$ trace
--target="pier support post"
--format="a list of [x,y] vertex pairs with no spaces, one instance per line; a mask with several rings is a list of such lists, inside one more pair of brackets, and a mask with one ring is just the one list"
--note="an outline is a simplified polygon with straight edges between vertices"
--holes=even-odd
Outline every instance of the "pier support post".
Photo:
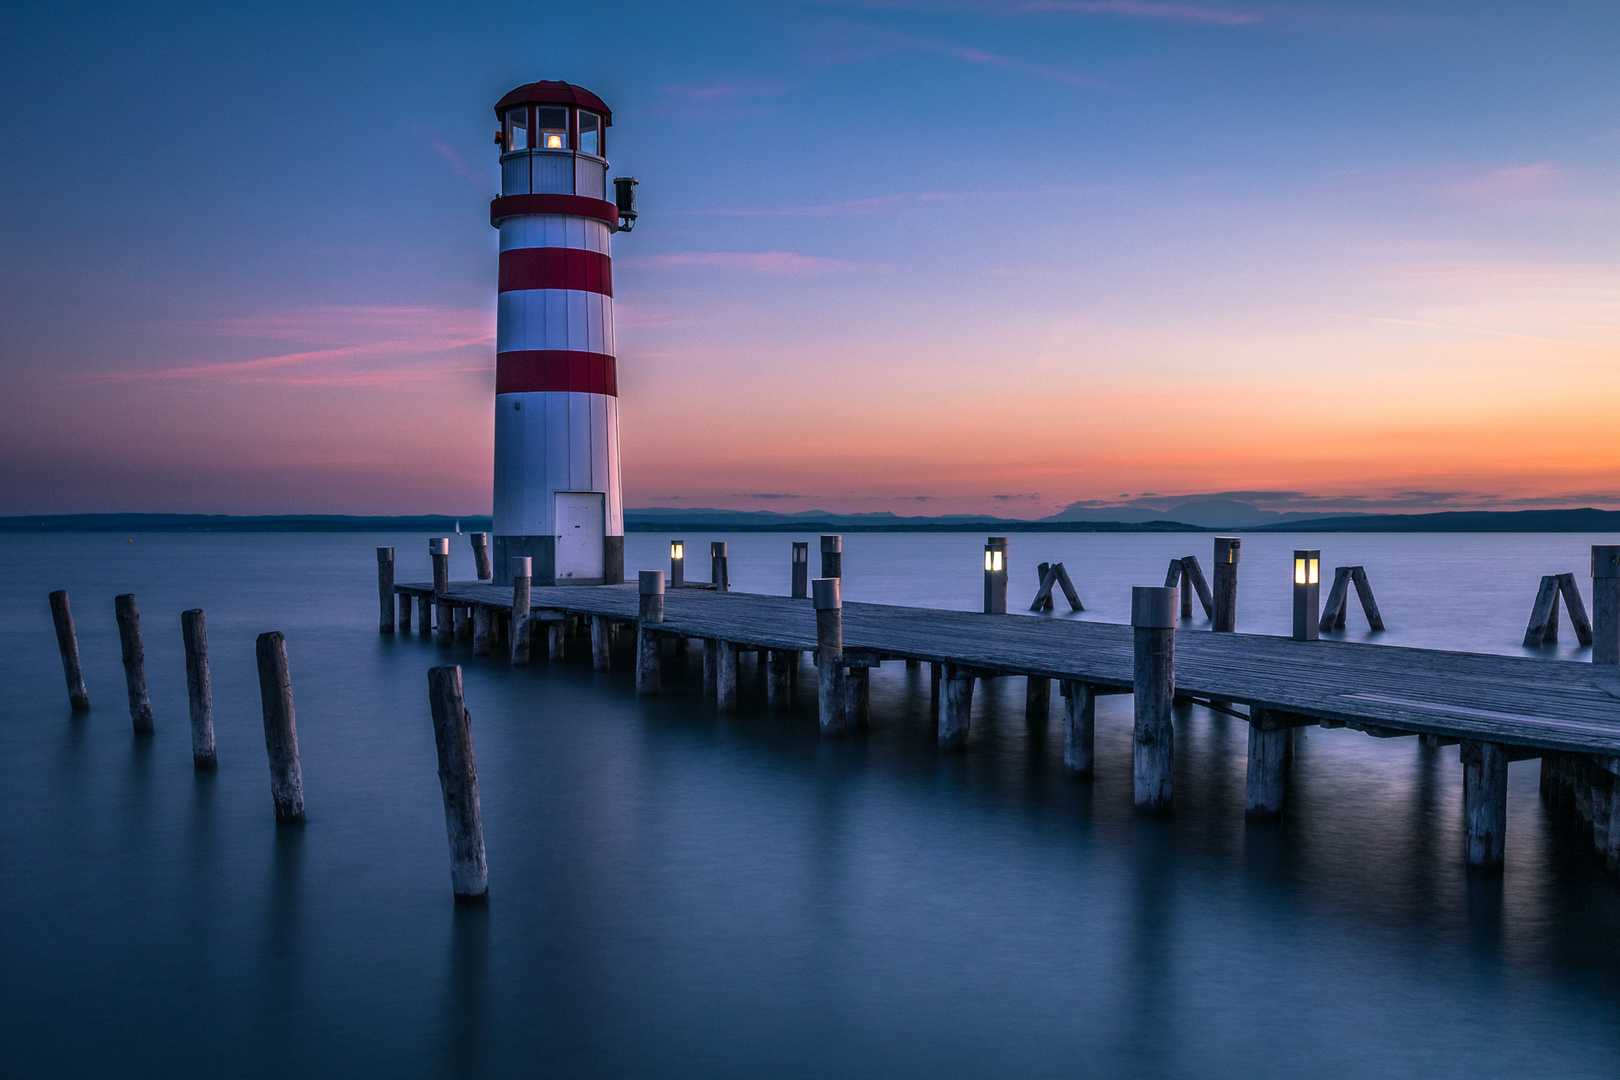
[[1507,772],[1508,758],[1505,747],[1497,744],[1465,740],[1460,745],[1460,757],[1464,769],[1465,855],[1469,867],[1493,872],[1500,871],[1504,863],[1507,798]]
[[456,631],[456,641],[471,642],[475,634],[473,623],[473,605],[457,605],[455,609]]
[[59,590],[48,594],[72,712],[86,711],[90,708],[87,688],[83,678],[75,627],[72,616],[67,592]]
[[738,703],[738,645],[734,642],[721,640],[716,643],[717,663],[716,688],[717,711],[721,713],[732,713],[736,711]]
[[1240,559],[1241,538],[1216,536],[1214,540],[1213,582],[1213,630],[1221,632],[1235,632],[1235,614],[1237,594],[1237,570]]
[[1246,786],[1246,816],[1253,821],[1274,820],[1281,816],[1284,806],[1291,726],[1277,724],[1263,707],[1251,705]]
[[[511,613],[511,665],[516,666],[526,666],[530,663],[531,629],[532,557],[510,557],[509,565],[513,586],[513,599]],[[555,628],[560,624],[547,624]]]
[[473,647],[472,651],[474,656],[487,656],[491,653],[493,612],[481,605],[473,605]]
[[305,816],[296,725],[285,640],[281,632],[268,632],[259,635],[256,641],[256,656],[274,809],[278,824],[303,822]]
[[419,624],[418,635],[425,637],[431,634],[433,623],[433,607],[431,595],[423,594],[416,597],[418,620]]
[[1093,778],[1094,769],[1095,694],[1091,685],[1079,681],[1062,680],[1061,691],[1065,704],[1064,765],[1068,774],[1084,779]]
[[965,751],[969,734],[975,677],[971,670],[947,663],[944,667],[943,681],[938,726],[938,744],[942,750]]
[[844,690],[844,712],[846,727],[865,728],[869,726],[870,716],[870,668],[863,666],[853,666],[844,670],[842,677]]
[[565,660],[566,624],[563,620],[553,620],[547,622],[548,659],[554,662],[561,662]]
[[820,577],[824,579],[841,579],[842,535],[821,535],[820,540],[821,568]]
[[719,639],[707,638],[702,640],[703,652],[703,668],[702,681],[703,693],[706,698],[716,696],[718,680],[719,660]]
[[448,537],[430,539],[429,546],[433,575],[433,593],[437,596],[445,594],[449,588],[449,541]]
[[795,599],[809,598],[808,542],[793,542],[791,560],[791,596]]
[[398,605],[398,629],[400,634],[408,634],[412,628],[412,598],[409,594],[398,593],[395,598]]
[[[655,694],[660,690],[661,680],[658,633],[654,628],[664,620],[665,577],[663,570],[640,571],[638,577],[639,613],[637,644],[636,691],[643,695]],[[602,638],[606,640],[606,620],[602,619]],[[593,647],[595,634],[593,619]]]
[[440,666],[429,670],[429,694],[450,855],[453,893],[458,905],[488,902],[488,874],[481,825],[481,812],[469,716],[464,703],[460,666]]
[[115,614],[120,636],[121,650],[133,730],[137,734],[151,734],[154,729],[153,717],[144,668],[144,652],[135,594],[123,594],[115,597]]
[[1132,597],[1132,624],[1134,628],[1134,799],[1137,810],[1152,813],[1168,812],[1173,803],[1173,739],[1172,710],[1175,688],[1174,672],[1175,628],[1177,621],[1178,591],[1174,588],[1133,587]]
[[711,579],[715,592],[729,592],[728,547],[727,541],[714,541],[710,543],[711,553]]
[[198,770],[218,768],[211,698],[211,685],[204,613],[200,608],[181,613],[194,766]]
[[[843,735],[845,727],[845,709],[841,682],[842,664],[842,621],[840,580],[834,576],[812,580],[812,593],[817,622],[818,703],[820,730],[825,737]],[[823,537],[824,567],[826,546],[827,537]]]
[[593,670],[605,672],[611,670],[611,630],[607,616],[591,616],[591,649]]
[[1592,550],[1592,571],[1593,583],[1592,612],[1592,663],[1604,665],[1620,665],[1620,545],[1593,545]]
[[1031,675],[1026,677],[1026,722],[1046,723],[1049,715],[1051,688],[1051,680],[1047,677]]
[[492,567],[487,533],[478,532],[470,534],[470,541],[474,557],[476,578],[481,582],[492,582]]
[[455,640],[455,627],[456,623],[454,606],[446,599],[440,598],[435,601],[435,645],[440,648],[452,648]]
[[379,633],[391,635],[394,631],[395,616],[394,569],[395,554],[393,547],[380,547],[376,549],[378,564],[378,579],[380,610]]
[[771,650],[769,654],[767,682],[767,708],[773,712],[785,712],[791,708],[791,663],[797,659],[797,653],[784,650]]
[[930,685],[930,712],[937,718],[939,714],[941,702],[941,685],[943,674],[943,664],[936,661],[929,661]]

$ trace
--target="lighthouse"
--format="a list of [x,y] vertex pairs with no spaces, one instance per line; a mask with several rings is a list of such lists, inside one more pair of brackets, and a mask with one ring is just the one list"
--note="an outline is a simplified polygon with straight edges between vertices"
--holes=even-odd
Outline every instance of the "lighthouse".
[[495,582],[509,585],[511,558],[530,556],[534,584],[616,584],[623,581],[623,526],[610,247],[611,235],[634,225],[634,179],[615,179],[613,199],[608,195],[606,133],[612,118],[608,106],[592,92],[561,81],[541,81],[515,88],[496,104],[502,192],[491,204],[491,223],[499,233],[493,524]]

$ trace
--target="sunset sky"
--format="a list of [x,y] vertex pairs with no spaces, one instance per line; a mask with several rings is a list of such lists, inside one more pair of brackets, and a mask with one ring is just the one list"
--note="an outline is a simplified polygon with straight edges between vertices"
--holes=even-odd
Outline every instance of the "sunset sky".
[[121,511],[487,514],[490,504],[497,242],[486,205],[499,186],[492,103],[513,86],[547,77],[585,85],[613,107],[612,174],[639,177],[639,226],[613,243],[626,505],[1045,516],[1068,504],[1241,491],[1268,509],[1620,506],[1620,5],[1605,3],[1268,3],[1135,0],[953,3],[172,5],[6,4],[0,15],[0,514]]

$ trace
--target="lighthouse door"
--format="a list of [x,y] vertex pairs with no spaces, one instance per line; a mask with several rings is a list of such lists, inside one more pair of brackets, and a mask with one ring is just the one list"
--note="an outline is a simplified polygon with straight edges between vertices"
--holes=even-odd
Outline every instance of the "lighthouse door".
[[600,493],[557,492],[555,496],[557,530],[555,578],[560,583],[568,579],[578,583],[600,583],[604,578],[604,551],[605,517],[604,495]]

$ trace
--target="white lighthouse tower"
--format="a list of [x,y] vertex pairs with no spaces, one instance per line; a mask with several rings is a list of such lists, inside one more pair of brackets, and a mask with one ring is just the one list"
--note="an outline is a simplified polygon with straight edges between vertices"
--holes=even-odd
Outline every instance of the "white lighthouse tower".
[[623,524],[609,236],[634,224],[634,179],[616,179],[616,201],[608,201],[605,135],[612,118],[607,106],[591,92],[561,81],[540,81],[512,90],[496,104],[502,172],[501,195],[491,203],[491,224],[499,230],[499,262],[493,522],[495,581],[509,585],[511,557],[530,556],[534,584],[615,584],[623,581]]

